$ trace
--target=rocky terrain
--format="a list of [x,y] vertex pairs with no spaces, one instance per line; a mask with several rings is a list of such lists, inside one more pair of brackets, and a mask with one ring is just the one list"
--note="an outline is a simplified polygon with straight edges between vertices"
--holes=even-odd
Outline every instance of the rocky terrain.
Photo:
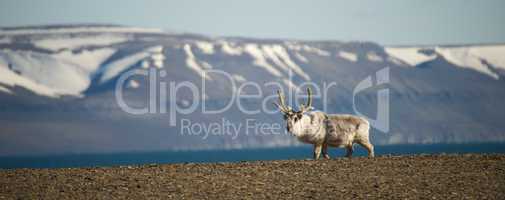
[[349,159],[341,158],[329,160],[291,160],[229,163],[182,164],[133,166],[93,168],[43,169],[24,169],[0,170],[0,199],[278,199],[301,198],[320,199],[505,199],[505,155],[478,155],[467,154],[461,155],[382,156],[372,159],[362,157]]

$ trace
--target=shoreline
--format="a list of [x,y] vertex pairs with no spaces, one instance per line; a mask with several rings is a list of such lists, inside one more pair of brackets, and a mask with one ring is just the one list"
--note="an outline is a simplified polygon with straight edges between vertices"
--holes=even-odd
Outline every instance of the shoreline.
[[[211,150],[147,151],[116,152],[106,153],[76,153],[52,155],[28,155],[0,156],[0,169],[27,168],[50,168],[99,167],[149,164],[151,163],[165,164],[188,163],[205,163],[228,162],[255,161],[284,160],[303,160],[312,158],[312,147],[308,145],[303,146],[275,148],[264,148]],[[376,156],[396,156],[452,154],[458,155],[471,153],[482,154],[505,154],[505,143],[470,143],[466,144],[426,144],[404,145],[376,145]],[[337,158],[342,157],[346,154],[344,149],[330,148],[329,150],[331,158]],[[353,156],[366,156],[366,151],[360,147],[356,147]]]

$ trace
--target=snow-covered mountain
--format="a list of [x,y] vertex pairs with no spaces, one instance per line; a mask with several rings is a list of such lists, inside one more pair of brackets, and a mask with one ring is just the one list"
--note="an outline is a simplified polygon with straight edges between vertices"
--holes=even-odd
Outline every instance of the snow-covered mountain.
[[[7,28],[0,29],[0,155],[15,154],[130,151],[262,147],[299,145],[292,136],[284,134],[258,134],[254,131],[242,129],[238,135],[224,133],[207,136],[187,133],[179,120],[176,126],[169,126],[170,116],[166,113],[131,115],[119,109],[114,96],[115,83],[127,70],[155,68],[164,74],[158,77],[162,83],[190,81],[201,89],[203,81],[207,87],[200,97],[210,109],[222,108],[237,90],[229,84],[228,77],[204,72],[213,68],[227,72],[236,84],[252,81],[259,84],[265,96],[273,94],[276,89],[262,83],[275,81],[283,88],[297,90],[303,83],[312,82],[322,87],[325,83],[335,83],[326,94],[328,101],[324,106],[320,97],[315,99],[314,106],[320,109],[326,106],[328,113],[352,113],[353,90],[360,81],[386,67],[390,70],[390,82],[381,88],[390,88],[390,130],[386,133],[376,130],[372,132],[373,142],[380,144],[412,143],[497,142],[505,140],[505,106],[503,102],[505,95],[505,44],[445,46],[386,47],[370,42],[310,41],[241,38],[209,37],[194,34],[172,33],[154,29],[105,25],[73,25]],[[178,120],[185,119],[204,124],[219,123],[223,120],[238,124],[254,118],[256,125],[265,122],[283,123],[278,113],[270,114],[262,112],[250,115],[243,114],[235,105],[222,114],[203,114],[198,111],[178,116]],[[134,76],[127,80],[125,96],[129,105],[143,107],[148,105],[149,81],[145,76]],[[377,86],[361,92],[356,98],[356,106],[360,112],[375,116],[377,108]],[[182,90],[175,96],[168,96],[168,101],[184,107],[196,99],[188,90]],[[263,107],[259,99],[241,102],[245,108]],[[292,72],[293,78],[287,76]]]

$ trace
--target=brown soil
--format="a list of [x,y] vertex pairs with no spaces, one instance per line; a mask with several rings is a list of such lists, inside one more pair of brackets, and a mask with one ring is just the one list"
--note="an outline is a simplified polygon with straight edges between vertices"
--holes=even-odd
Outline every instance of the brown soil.
[[426,155],[422,156],[385,156],[372,159],[366,158],[341,158],[330,160],[293,160],[229,163],[183,164],[150,165],[140,166],[98,168],[48,169],[28,169],[0,170],[0,199],[170,199],[289,199],[293,198],[342,199],[505,199],[505,155]]

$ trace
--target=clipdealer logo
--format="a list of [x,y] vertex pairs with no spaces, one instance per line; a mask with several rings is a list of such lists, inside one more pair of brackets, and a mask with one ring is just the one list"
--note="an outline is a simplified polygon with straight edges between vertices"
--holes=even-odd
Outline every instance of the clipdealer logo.
[[[169,114],[169,126],[177,126],[178,119],[178,115],[187,115],[196,112],[203,114],[215,114],[224,113],[235,105],[242,114],[247,115],[252,115],[260,113],[273,114],[279,112],[270,103],[278,97],[271,91],[282,90],[286,87],[277,81],[273,81],[260,84],[250,81],[240,82],[240,84],[227,72],[220,70],[212,69],[206,70],[202,76],[200,87],[189,81],[179,81],[181,82],[170,81],[166,82],[159,79],[166,77],[167,73],[164,69],[150,68],[148,69],[136,69],[130,70],[122,74],[118,79],[115,86],[115,97],[117,104],[124,112],[134,115],[159,114]],[[369,76],[359,82],[353,90],[352,103],[353,110],[357,115],[368,119],[373,127],[385,133],[389,132],[389,111],[390,107],[389,88],[381,89],[377,91],[377,117],[369,117],[359,111],[356,105],[356,96],[364,90],[389,83],[389,66],[380,70],[375,73],[375,79]],[[224,106],[218,109],[210,109],[205,98],[207,87],[207,81],[213,81],[205,77],[222,76],[229,84],[232,91],[229,99]],[[126,103],[124,93],[126,82],[134,76],[143,76],[147,78],[148,82],[148,103],[145,107],[139,108],[132,107]],[[320,85],[310,82],[305,82],[295,87],[290,87],[286,93],[297,105],[300,98],[306,98],[306,95],[301,92],[301,88],[310,87],[315,91],[313,98],[321,100],[323,105],[322,112],[328,110],[328,91],[337,86],[337,82],[324,82]],[[217,134],[220,132],[227,132],[232,136],[247,126],[242,124],[231,126],[229,121],[225,122],[220,125],[196,125],[187,119],[181,119],[179,125],[187,132],[191,132],[191,134],[200,134],[207,138],[210,132]],[[193,101],[185,101],[184,105],[177,101],[179,94],[184,90],[190,93]],[[253,109],[244,107],[244,100],[261,101],[260,107]],[[266,129],[282,131],[282,126],[278,124],[272,127],[262,129]],[[256,93],[252,94],[244,92],[246,88],[254,90]],[[292,80],[293,72],[289,71],[289,80]],[[268,88],[268,91],[263,91],[264,88]]]

